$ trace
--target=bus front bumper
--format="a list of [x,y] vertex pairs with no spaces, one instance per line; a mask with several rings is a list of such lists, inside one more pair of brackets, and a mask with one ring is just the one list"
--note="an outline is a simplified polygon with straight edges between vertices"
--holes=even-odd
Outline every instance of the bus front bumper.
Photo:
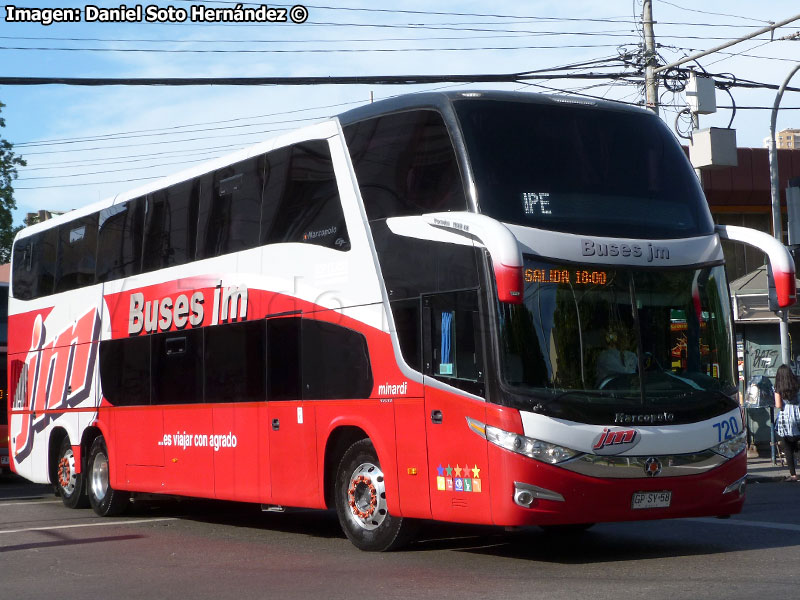
[[490,446],[492,500],[492,513],[494,524],[504,526],[548,525],[732,515],[741,511],[745,499],[746,457],[745,451],[709,471],[698,474],[675,477],[644,476],[637,478],[606,478],[592,477],[511,453]]

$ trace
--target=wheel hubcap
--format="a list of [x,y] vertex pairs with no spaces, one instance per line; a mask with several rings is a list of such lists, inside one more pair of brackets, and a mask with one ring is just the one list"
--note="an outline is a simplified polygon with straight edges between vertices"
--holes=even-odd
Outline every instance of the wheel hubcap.
[[106,494],[109,486],[108,465],[108,460],[104,453],[100,452],[95,457],[92,466],[90,481],[91,492],[97,501],[102,501]]
[[347,514],[353,523],[366,530],[373,530],[380,526],[387,516],[384,476],[379,467],[371,463],[363,463],[354,470],[350,477],[350,483],[347,493],[347,502],[350,509]]
[[61,489],[66,496],[70,496],[75,490],[77,479],[77,475],[75,471],[75,461],[73,452],[70,448],[61,458],[58,465],[58,482]]

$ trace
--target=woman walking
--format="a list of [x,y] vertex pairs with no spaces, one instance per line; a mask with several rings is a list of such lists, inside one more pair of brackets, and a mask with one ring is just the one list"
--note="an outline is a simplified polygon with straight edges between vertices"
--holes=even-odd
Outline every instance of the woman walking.
[[786,459],[790,474],[787,480],[792,481],[797,481],[795,465],[795,455],[798,451],[800,444],[800,408],[798,394],[800,390],[800,383],[790,368],[784,364],[778,368],[775,381],[775,407],[780,410],[776,425],[776,434],[779,438],[779,444]]

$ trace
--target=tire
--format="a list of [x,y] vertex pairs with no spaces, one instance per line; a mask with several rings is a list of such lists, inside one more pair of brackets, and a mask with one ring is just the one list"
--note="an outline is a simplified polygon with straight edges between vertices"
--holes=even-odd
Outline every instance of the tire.
[[54,483],[58,495],[60,495],[64,506],[72,509],[85,508],[89,505],[86,489],[84,473],[76,473],[75,456],[69,438],[65,437],[61,445],[56,466],[56,475]]
[[99,436],[92,442],[87,463],[86,484],[90,504],[95,513],[100,516],[115,516],[124,512],[128,506],[130,497],[129,493],[116,490],[111,487],[109,481],[109,462],[107,448],[103,436]]
[[357,548],[367,551],[388,551],[400,548],[411,540],[414,530],[414,521],[389,514],[386,498],[384,477],[372,442],[367,438],[353,444],[344,454],[338,467],[335,488],[335,505],[340,524],[346,536]]

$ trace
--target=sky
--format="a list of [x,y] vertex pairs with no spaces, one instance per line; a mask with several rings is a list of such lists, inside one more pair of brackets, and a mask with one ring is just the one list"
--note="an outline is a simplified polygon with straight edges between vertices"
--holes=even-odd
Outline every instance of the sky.
[[[23,2],[25,8],[80,9],[80,22],[43,24],[10,20],[7,2],[0,6],[0,77],[317,77],[367,75],[505,74],[569,68],[551,72],[574,77],[485,84],[260,86],[122,87],[28,86],[0,84],[0,94],[6,126],[0,133],[28,163],[14,183],[18,225],[26,214],[40,209],[67,212],[189,167],[369,102],[401,94],[435,90],[505,89],[533,93],[578,94],[636,104],[643,103],[643,89],[637,72],[642,50],[642,4],[640,0],[543,0],[479,2],[434,0],[378,3],[358,0],[315,0],[291,12],[285,3],[268,6],[287,9],[286,22],[191,21],[191,9],[235,8],[236,1],[169,0],[125,6],[142,9],[142,19],[124,23],[88,22],[94,7],[119,8],[121,2]],[[654,32],[660,64],[668,64],[747,35],[800,13],[797,0],[703,0],[653,0]],[[780,40],[800,31],[800,20],[685,65],[708,73],[747,82],[780,85],[800,60],[800,39]],[[700,127],[734,127],[739,147],[761,147],[767,134],[776,90],[738,87],[717,91],[718,113],[700,117]],[[673,131],[687,134],[686,97],[678,79],[659,83],[660,115]],[[800,128],[800,92],[785,92],[776,129]],[[176,21],[146,21],[147,8],[165,18],[171,6]],[[577,79],[588,73],[609,75],[608,79]],[[800,73],[790,83],[800,89]],[[258,8],[260,3],[243,3],[245,7]]]

